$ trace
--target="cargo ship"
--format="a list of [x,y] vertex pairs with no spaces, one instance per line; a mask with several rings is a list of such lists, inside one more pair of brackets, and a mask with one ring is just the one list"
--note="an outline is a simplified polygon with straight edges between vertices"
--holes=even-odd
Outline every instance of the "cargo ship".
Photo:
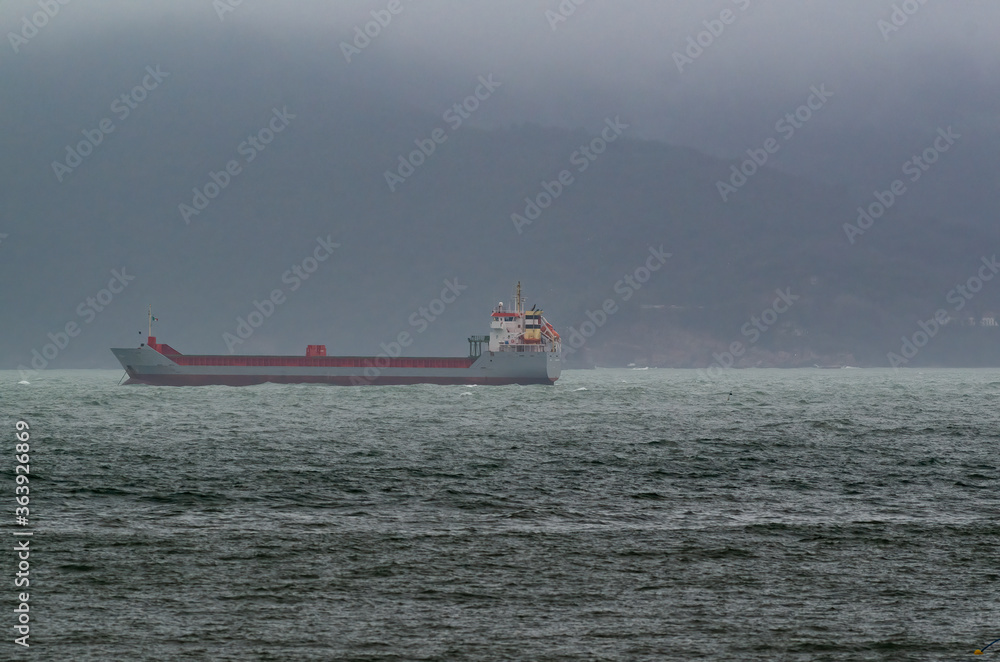
[[539,309],[526,310],[518,282],[513,305],[505,307],[502,301],[494,307],[490,320],[490,335],[470,335],[468,357],[394,357],[384,353],[376,356],[327,356],[325,345],[308,345],[305,355],[199,355],[183,354],[153,336],[153,317],[150,308],[148,340],[137,348],[111,348],[130,378],[124,383],[170,386],[226,385],[239,386],[267,383],[314,383],[340,385],[393,385],[426,384],[461,385],[554,384],[561,374],[561,338]]

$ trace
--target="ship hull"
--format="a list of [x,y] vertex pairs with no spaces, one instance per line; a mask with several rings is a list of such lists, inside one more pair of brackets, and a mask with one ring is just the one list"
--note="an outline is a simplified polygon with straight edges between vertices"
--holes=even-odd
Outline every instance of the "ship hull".
[[171,386],[197,386],[214,385],[243,386],[267,383],[310,383],[340,385],[400,385],[423,384],[460,385],[553,384],[561,374],[561,359],[557,352],[485,352],[479,357],[453,358],[419,357],[326,357],[191,355],[165,355],[145,344],[137,349],[111,349],[130,377],[126,383]]

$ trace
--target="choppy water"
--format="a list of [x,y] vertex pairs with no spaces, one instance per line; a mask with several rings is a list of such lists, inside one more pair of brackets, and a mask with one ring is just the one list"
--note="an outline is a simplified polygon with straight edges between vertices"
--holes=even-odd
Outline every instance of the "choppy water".
[[17,372],[0,372],[0,403],[4,418],[2,532],[13,540],[13,426],[20,416],[31,424],[32,622],[30,650],[12,645],[15,554],[4,553],[0,658],[51,660],[924,660],[965,659],[1000,635],[998,536],[1000,371],[732,371],[716,382],[701,381],[694,371],[567,371],[556,387],[328,387],[311,385],[183,388],[117,387],[119,372],[53,371],[17,386]]

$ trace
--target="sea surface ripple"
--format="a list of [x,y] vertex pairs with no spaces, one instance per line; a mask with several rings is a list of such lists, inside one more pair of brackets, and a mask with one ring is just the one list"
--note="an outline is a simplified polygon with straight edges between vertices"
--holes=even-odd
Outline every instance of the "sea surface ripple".
[[[20,385],[15,372],[0,372],[0,394],[8,440],[2,461],[4,492],[13,497],[14,421],[31,424],[31,650],[0,643],[15,659],[56,660],[962,660],[1000,635],[998,587],[1000,371],[992,370],[732,370],[713,381],[692,370],[567,371],[555,387],[332,387],[312,385],[176,388],[117,386],[118,371],[47,371]],[[12,641],[14,586],[8,580],[1,623]],[[14,541],[12,500],[1,533]],[[6,552],[3,576],[14,577],[15,554]]]

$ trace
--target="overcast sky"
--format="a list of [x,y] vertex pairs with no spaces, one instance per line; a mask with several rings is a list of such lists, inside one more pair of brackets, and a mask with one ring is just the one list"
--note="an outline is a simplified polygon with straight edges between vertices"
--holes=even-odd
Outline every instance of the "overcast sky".
[[[16,56],[7,47],[2,60],[15,67],[37,50],[69,46],[75,33],[97,41],[106,26],[148,26],[178,20],[207,31],[260,31],[262,39],[328,53],[330,64],[398,96],[400,101],[437,111],[461,94],[479,74],[492,73],[506,85],[504,97],[478,118],[480,122],[532,121],[573,127],[598,125],[606,114],[616,112],[631,119],[634,135],[690,144],[717,154],[740,149],[737,135],[804,102],[810,86],[825,83],[841,95],[829,114],[879,124],[896,112],[891,100],[918,92],[928,104],[939,93],[952,103],[992,115],[1000,109],[1000,89],[988,82],[1000,63],[1000,4],[989,0],[939,0],[900,2],[885,0],[587,0],[578,6],[571,0],[511,0],[501,3],[472,0],[400,0],[401,9],[363,51],[347,62],[340,45],[353,42],[356,31],[389,6],[388,0],[284,1],[246,0],[226,12],[227,0],[174,0],[137,3],[117,0],[77,0],[65,6]],[[39,11],[37,1],[9,0],[0,5],[0,19],[6,31],[17,31],[23,17]],[[689,38],[700,38],[708,47],[688,52]],[[893,25],[894,6],[914,12],[899,20]],[[725,113],[725,126],[704,120]],[[678,65],[678,54],[697,56]],[[705,30],[724,28],[709,40]],[[717,20],[727,10],[728,26]]]

